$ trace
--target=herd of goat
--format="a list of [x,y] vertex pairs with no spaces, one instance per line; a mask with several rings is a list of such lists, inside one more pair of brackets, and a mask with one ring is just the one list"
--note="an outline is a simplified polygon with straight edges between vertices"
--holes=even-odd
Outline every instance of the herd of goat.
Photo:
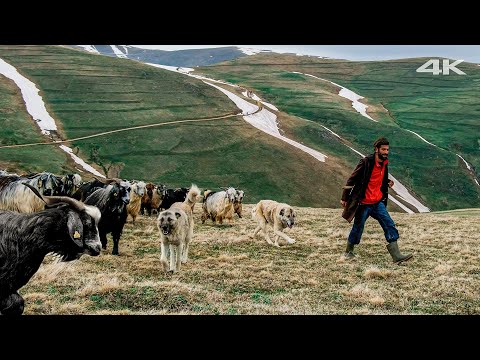
[[[24,301],[18,292],[37,271],[46,255],[52,252],[60,255],[63,262],[77,259],[83,254],[97,256],[107,245],[107,234],[112,233],[113,244],[112,255],[119,255],[119,241],[129,214],[134,224],[137,216],[169,209],[175,203],[189,202],[187,196],[189,188],[170,189],[163,185],[157,185],[140,181],[129,181],[118,179],[95,179],[84,183],[78,174],[69,174],[61,177],[47,172],[19,175],[0,170],[0,315],[18,315],[23,313]],[[225,220],[233,221],[234,212],[241,218],[244,192],[231,187],[217,192],[206,190],[202,198],[202,224],[208,219],[221,224]]]

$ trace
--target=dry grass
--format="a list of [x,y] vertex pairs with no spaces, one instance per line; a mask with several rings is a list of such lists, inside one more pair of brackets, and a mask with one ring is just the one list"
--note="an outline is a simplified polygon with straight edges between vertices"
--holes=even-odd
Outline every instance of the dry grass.
[[195,206],[195,230],[189,261],[177,274],[164,273],[160,268],[159,240],[154,217],[139,217],[135,226],[128,222],[120,243],[120,257],[110,255],[112,244],[110,237],[107,250],[98,257],[83,256],[80,260],[69,263],[60,263],[52,256],[47,256],[42,266],[29,283],[20,290],[26,301],[25,314],[311,314],[480,314],[478,233],[480,233],[479,214],[415,214],[391,213],[400,233],[399,246],[403,253],[414,252],[414,258],[402,265],[392,264],[380,226],[372,219],[368,220],[362,242],[356,249],[357,257],[352,261],[346,261],[342,256],[351,226],[340,217],[340,209],[297,208],[299,224],[286,232],[298,242],[292,245],[281,242],[282,248],[270,247],[261,236],[254,239],[249,237],[255,226],[249,215],[252,205],[244,207],[244,218],[236,220],[234,225],[213,226],[211,222],[202,225],[200,221],[201,207]]

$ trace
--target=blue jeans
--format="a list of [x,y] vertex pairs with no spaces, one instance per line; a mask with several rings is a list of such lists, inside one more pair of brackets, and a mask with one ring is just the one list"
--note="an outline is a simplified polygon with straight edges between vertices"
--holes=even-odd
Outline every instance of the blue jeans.
[[357,210],[355,217],[353,226],[348,238],[349,242],[354,245],[359,244],[364,228],[365,223],[368,217],[370,216],[378,221],[384,231],[385,237],[388,243],[395,242],[399,237],[399,235],[394,222],[387,211],[384,203],[380,201],[380,202],[371,205],[361,204]]

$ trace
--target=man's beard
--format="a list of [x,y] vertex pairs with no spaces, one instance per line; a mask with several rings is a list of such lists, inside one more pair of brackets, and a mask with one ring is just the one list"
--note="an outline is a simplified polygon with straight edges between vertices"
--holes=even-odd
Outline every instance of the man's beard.
[[381,154],[379,153],[378,155],[380,160],[381,160],[383,161],[388,159],[388,155],[386,154]]

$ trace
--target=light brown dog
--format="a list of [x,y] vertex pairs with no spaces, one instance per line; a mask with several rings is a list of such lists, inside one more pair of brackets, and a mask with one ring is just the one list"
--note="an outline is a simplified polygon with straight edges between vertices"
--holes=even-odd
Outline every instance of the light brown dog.
[[160,232],[161,244],[161,256],[160,260],[164,271],[176,272],[180,270],[181,263],[186,263],[188,259],[188,255],[189,245],[193,236],[193,232],[194,226],[192,209],[194,205],[199,199],[200,191],[196,185],[192,185],[183,204],[179,202],[173,204],[169,209],[161,212],[157,219],[157,226]]
[[[270,244],[279,247],[278,240],[280,236],[290,244],[295,243],[295,240],[291,238],[282,231],[286,228],[292,228],[295,223],[296,218],[296,214],[294,210],[290,205],[283,203],[279,203],[272,200],[262,200],[252,209],[252,217],[258,224],[258,225],[254,232],[253,237],[255,237],[260,230],[262,230],[266,240]],[[274,233],[274,242],[272,242],[267,232],[267,222],[273,227]]]

